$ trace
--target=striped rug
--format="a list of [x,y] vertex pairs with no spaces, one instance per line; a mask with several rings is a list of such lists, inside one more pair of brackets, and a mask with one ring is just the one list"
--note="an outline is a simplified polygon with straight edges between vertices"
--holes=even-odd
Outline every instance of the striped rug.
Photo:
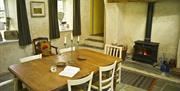
[[155,82],[156,79],[152,77],[146,76],[142,74],[135,72],[124,69],[122,69],[121,75],[122,73],[121,78],[121,82],[125,84],[131,85],[137,87],[147,90],[149,90],[150,91],[152,87],[154,82]]

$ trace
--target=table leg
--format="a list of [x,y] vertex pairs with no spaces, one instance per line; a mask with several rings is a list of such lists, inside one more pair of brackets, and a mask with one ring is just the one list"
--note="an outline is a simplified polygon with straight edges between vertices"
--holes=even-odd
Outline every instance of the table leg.
[[17,84],[17,91],[22,91],[23,88],[22,83],[18,78],[16,82]]
[[17,79],[18,78],[14,77],[14,82],[13,80],[14,86],[13,91],[18,91],[17,88]]

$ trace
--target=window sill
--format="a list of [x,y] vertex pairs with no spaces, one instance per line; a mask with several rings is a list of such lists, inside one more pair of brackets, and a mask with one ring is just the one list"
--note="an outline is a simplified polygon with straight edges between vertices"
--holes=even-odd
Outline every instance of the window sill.
[[60,32],[72,32],[72,30],[60,30]]
[[18,40],[3,40],[5,41],[0,41],[0,44],[12,43],[20,41]]

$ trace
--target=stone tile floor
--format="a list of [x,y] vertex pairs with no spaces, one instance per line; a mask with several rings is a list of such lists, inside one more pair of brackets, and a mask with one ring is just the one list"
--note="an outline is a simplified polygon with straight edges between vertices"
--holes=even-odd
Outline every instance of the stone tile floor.
[[[180,84],[179,83],[175,83],[173,82],[160,79],[157,79],[156,83],[155,84],[152,88],[151,90],[148,90],[150,91],[180,91]],[[148,91],[144,89],[129,85],[121,83],[122,84],[117,84],[116,87],[116,91]]]
[[[150,91],[180,91],[180,83],[174,82],[168,79],[168,80],[157,78],[157,80],[154,85]],[[121,64],[124,66],[126,66],[139,69],[143,71],[149,72],[153,74],[160,75],[161,78],[161,72],[157,67],[153,67],[152,65],[141,63],[132,62],[131,58],[128,58],[125,60],[126,61]],[[116,88],[116,91],[149,91],[141,88],[140,88],[125,84],[118,84]],[[175,79],[180,80],[180,77],[173,76]],[[168,76],[171,77],[171,76],[172,75]]]
[[123,84],[117,84],[116,87],[116,91],[146,91],[146,90],[139,88],[129,85]]

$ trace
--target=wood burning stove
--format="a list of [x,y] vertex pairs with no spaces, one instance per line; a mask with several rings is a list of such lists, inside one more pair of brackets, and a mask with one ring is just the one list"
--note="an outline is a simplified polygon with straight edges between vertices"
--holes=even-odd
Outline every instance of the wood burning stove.
[[157,62],[157,56],[159,43],[152,42],[148,42],[137,40],[139,41],[135,41],[134,50],[134,51],[132,59],[138,61],[150,64],[155,64],[153,63]]
[[141,40],[135,41],[134,50],[133,56],[132,59],[136,61],[144,62],[146,63],[153,64],[158,61],[157,60],[158,49],[159,43],[151,42],[151,34],[152,24],[153,16],[154,6],[154,2],[149,2],[148,5],[147,15],[146,28],[145,37],[144,41],[139,41]]

